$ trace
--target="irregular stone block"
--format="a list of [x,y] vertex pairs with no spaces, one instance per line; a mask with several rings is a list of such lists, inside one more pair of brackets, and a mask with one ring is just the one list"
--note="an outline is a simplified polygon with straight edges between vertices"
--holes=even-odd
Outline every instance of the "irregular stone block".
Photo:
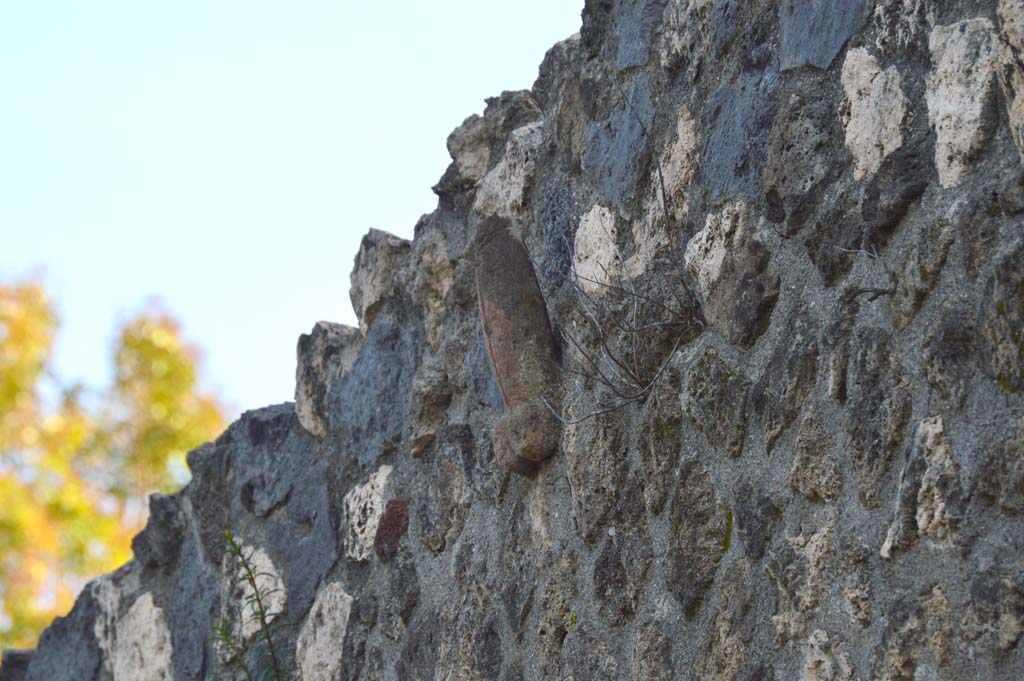
[[401,539],[407,533],[409,522],[409,511],[410,499],[389,499],[377,524],[377,529],[374,537],[373,546],[378,557],[383,563],[392,559],[398,551],[398,545]]
[[771,451],[782,432],[793,424],[816,383],[818,366],[818,332],[812,317],[804,312],[791,319],[789,328],[769,359],[764,373],[752,389],[751,398],[751,409],[760,415],[764,422],[766,447]]
[[295,654],[296,664],[304,681],[332,681],[338,677],[342,664],[342,648],[338,643],[345,640],[353,599],[344,589],[340,582],[334,582],[320,589],[298,635]]
[[699,610],[705,595],[711,586],[721,560],[730,547],[733,521],[732,513],[720,498],[706,469],[697,461],[691,461],[683,466],[669,512],[668,550],[665,567],[666,588],[675,596],[688,619],[693,619]]
[[984,643],[986,647],[1000,651],[1010,651],[1016,646],[1024,633],[1024,578],[1021,574],[1019,564],[1010,566],[996,564],[975,574],[971,582],[967,610],[960,624],[966,641]]
[[671,641],[654,622],[643,622],[636,627],[635,639],[630,676],[630,681],[673,681],[673,668],[671,654]]
[[461,533],[470,504],[470,473],[476,464],[475,441],[469,426],[453,425],[442,429],[433,450],[423,484],[423,494],[418,494],[414,515],[414,535],[435,554],[440,553],[453,545]]
[[900,266],[897,281],[896,291],[888,298],[887,303],[895,330],[902,330],[909,325],[929,294],[935,286],[955,237],[955,232],[951,224],[945,220],[941,219],[933,223],[926,223],[925,227],[918,235]]
[[411,248],[410,242],[383,231],[371,229],[363,238],[356,256],[350,279],[350,299],[360,325],[360,329],[365,337],[384,301],[399,294],[401,273]]
[[880,552],[883,558],[892,558],[894,551],[910,549],[921,538],[926,538],[937,544],[951,541],[960,524],[965,502],[958,468],[952,456],[951,446],[944,433],[943,418],[932,417],[923,420],[918,427],[913,451],[901,478],[895,518],[888,531]]
[[25,681],[27,677],[29,663],[30,663],[35,651],[31,650],[25,650],[5,649],[2,653],[2,661],[0,661],[0,681]]
[[926,97],[930,124],[935,131],[935,162],[942,188],[950,188],[959,185],[964,175],[971,170],[995,123],[994,109],[996,56],[993,26],[988,19],[978,18],[936,27],[929,37],[932,69],[928,75]]
[[375,473],[371,474],[364,484],[355,486],[346,494],[343,501],[345,534],[344,541],[346,556],[354,561],[365,561],[370,557],[384,505],[383,498],[386,482],[392,471],[392,467],[386,465],[380,467]]
[[866,18],[866,3],[862,0],[845,0],[841,3],[828,0],[783,0],[779,5],[779,20],[781,43],[781,61],[783,70],[811,66],[826,70],[851,36],[856,33]]
[[619,69],[627,69],[645,65],[649,59],[653,32],[661,17],[664,0],[624,0],[615,4],[616,46],[616,64]]
[[849,654],[843,649],[844,643],[837,641],[831,641],[827,632],[819,629],[813,632],[806,642],[800,681],[852,681],[856,678],[854,674]]
[[896,55],[908,53],[916,49],[926,50],[925,39],[934,24],[934,8],[932,0],[879,0],[875,5],[873,20],[876,38],[876,46],[881,53],[888,55]]
[[767,250],[762,243],[754,238],[747,205],[743,201],[727,205],[720,213],[709,214],[704,228],[693,237],[687,245],[684,261],[686,268],[697,281],[702,296],[704,313],[708,321],[732,343],[748,349],[767,328],[778,297],[779,287],[779,276]]
[[[220,616],[220,621],[232,624],[232,641],[249,641],[261,631],[261,624],[253,604],[257,591],[264,597],[263,602],[268,625],[285,614],[288,601],[287,590],[280,571],[264,547],[251,547],[240,540],[242,555],[247,557],[255,580],[255,591],[247,579],[248,571],[238,557],[225,552],[221,567],[224,585]],[[222,662],[228,662],[235,653],[230,650],[221,650]]]
[[623,275],[623,262],[618,250],[618,233],[615,214],[604,206],[596,205],[581,217],[574,239],[573,256],[573,268],[579,287],[589,295],[602,296],[608,291],[608,287],[620,285]]
[[628,456],[628,440],[614,412],[597,415],[579,423],[572,423],[565,428],[563,448],[567,459],[567,470],[577,524],[585,541],[590,542],[596,541],[599,529],[605,526],[619,499],[626,482],[629,469]]
[[507,143],[504,156],[482,179],[478,185],[473,207],[477,214],[486,216],[493,215],[508,217],[516,216],[523,210],[525,201],[541,150],[543,139],[543,120],[533,122],[512,132]]
[[356,328],[322,321],[316,323],[311,333],[301,335],[297,345],[297,357],[295,399],[295,410],[301,424],[310,433],[318,437],[326,435],[328,428],[328,410],[327,395],[332,381],[340,378],[352,368],[362,346],[363,337]]
[[746,427],[747,396],[750,388],[750,381],[723,361],[709,349],[690,370],[690,379],[683,392],[682,411],[698,429],[704,433],[710,445],[735,457],[742,453]]
[[748,647],[753,637],[753,624],[750,620],[754,603],[754,596],[749,584],[750,565],[742,560],[732,566],[724,578],[719,600],[719,605],[710,629],[700,666],[699,679],[711,681],[728,681],[740,678],[741,671],[749,664]]
[[438,431],[447,420],[447,410],[452,398],[453,389],[444,370],[429,360],[422,363],[413,379],[412,412],[412,434],[411,453],[414,458],[420,457],[432,444]]
[[112,681],[136,681],[143,678],[147,681],[169,681],[173,680],[172,661],[172,645],[171,636],[163,610],[155,605],[152,593],[146,592],[139,596],[128,609],[114,624],[114,635],[108,643],[108,663]]
[[998,11],[1001,43],[998,58],[999,63],[998,72],[1006,104],[1008,119],[1015,143],[1024,162],[1024,0],[1000,0]]
[[841,80],[845,93],[845,142],[855,160],[854,179],[861,180],[877,171],[885,157],[903,144],[902,129],[908,106],[901,87],[899,72],[895,66],[882,70],[874,57],[865,48],[856,48],[849,51],[843,66]]
[[764,178],[765,197],[767,205],[766,218],[773,223],[785,223],[787,235],[795,234],[827,198],[821,195],[844,168],[845,155],[836,140],[839,134],[839,123],[835,104],[827,98],[792,93],[783,103],[772,125],[767,144]]
[[540,600],[541,611],[537,634],[539,640],[538,651],[546,668],[557,665],[566,635],[579,624],[575,616],[574,603],[578,595],[577,576],[577,561],[574,555],[563,556],[554,566]]
[[782,519],[782,511],[768,495],[756,490],[750,482],[744,481],[739,484],[733,497],[735,524],[744,547],[744,552],[751,561],[759,562],[764,556],[767,548],[771,541],[775,527]]
[[996,263],[985,283],[984,292],[978,311],[978,344],[982,370],[1004,390],[1012,394],[1024,389],[1024,269],[1021,265],[1024,260],[1024,239],[1012,245]]
[[837,498],[841,489],[841,479],[834,451],[835,443],[832,435],[820,427],[813,416],[808,414],[801,422],[794,446],[794,456],[788,479],[789,487],[812,501],[832,501]]
[[653,122],[653,102],[650,89],[650,79],[648,73],[642,73],[632,78],[624,89],[625,101],[604,120],[589,123],[586,130],[582,167],[604,197],[620,212],[634,197],[637,184],[643,169],[642,163],[647,133]]
[[902,147],[885,158],[865,188],[861,206],[862,233],[859,246],[854,246],[870,253],[879,253],[913,206],[927,189],[929,172],[926,161],[916,148]]
[[849,382],[849,452],[856,472],[860,499],[866,507],[875,508],[880,505],[879,490],[882,478],[889,470],[892,461],[903,441],[904,431],[911,412],[910,385],[900,364],[893,352],[890,337],[879,329],[864,328],[857,332]]
[[435,351],[439,348],[442,328],[448,294],[454,285],[454,267],[447,255],[447,244],[442,234],[438,231],[432,231],[433,238],[422,239],[427,243],[418,249],[419,259],[413,284],[413,298],[424,311],[427,340]]
[[1020,422],[1015,436],[1001,441],[995,446],[982,465],[973,487],[972,496],[977,498],[986,506],[1014,517],[1024,515],[1024,422]]
[[770,129],[776,106],[775,92],[779,79],[775,72],[761,73],[744,73],[734,82],[723,82],[710,97],[706,108],[711,114],[705,125],[706,134],[702,152],[702,173],[712,202],[718,202],[731,196],[739,195],[754,201],[761,193],[762,150]]
[[889,627],[883,639],[884,644],[876,654],[874,677],[888,681],[912,681],[918,678],[938,678],[936,671],[925,664],[928,656],[940,667],[947,665],[953,658],[953,631],[950,602],[941,586],[935,586],[916,597],[903,597],[896,602],[888,617]]
[[833,527],[824,527],[815,532],[787,538],[782,545],[772,552],[767,571],[777,587],[777,601],[776,612],[771,618],[775,627],[777,643],[803,638],[808,623],[824,592],[825,584],[825,572],[832,545]]
[[420,604],[421,592],[419,574],[414,561],[399,555],[398,559],[388,564],[382,573],[378,572],[377,597],[379,610],[377,626],[382,634],[393,641],[400,641],[406,636],[416,608]]
[[682,435],[682,415],[679,380],[676,373],[672,372],[658,380],[644,404],[639,430],[641,462],[644,480],[644,494],[646,505],[652,515],[658,515],[662,510],[667,497],[672,473],[679,458]]
[[177,561],[188,531],[190,518],[183,505],[185,498],[181,495],[168,495],[153,493],[149,496],[149,515],[145,529],[132,539],[132,550],[136,560],[151,569],[157,568],[172,569]]

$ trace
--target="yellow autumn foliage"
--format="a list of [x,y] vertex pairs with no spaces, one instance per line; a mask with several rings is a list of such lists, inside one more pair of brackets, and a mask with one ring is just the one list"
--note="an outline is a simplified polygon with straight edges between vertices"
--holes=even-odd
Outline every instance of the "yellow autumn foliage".
[[58,328],[58,318],[40,283],[0,284],[0,648],[32,646],[43,628],[70,609],[76,595],[90,578],[120,566],[131,557],[130,541],[144,523],[145,496],[152,491],[171,491],[182,483],[188,471],[183,462],[186,451],[218,435],[224,425],[221,408],[214,398],[197,393],[198,352],[182,340],[180,327],[168,314],[149,310],[127,324],[120,332],[114,353],[115,382],[86,405],[80,389],[63,387],[51,373],[52,348]]

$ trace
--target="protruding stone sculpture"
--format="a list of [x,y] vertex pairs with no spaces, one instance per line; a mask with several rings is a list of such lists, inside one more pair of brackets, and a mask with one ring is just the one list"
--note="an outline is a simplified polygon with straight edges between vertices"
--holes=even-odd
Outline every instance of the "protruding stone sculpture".
[[491,216],[480,224],[475,241],[477,295],[486,344],[493,371],[508,412],[496,426],[494,436],[496,458],[505,469],[523,475],[534,475],[541,461],[550,457],[558,447],[561,426],[552,409],[558,409],[560,384],[555,345],[545,304],[533,267],[523,244],[509,232],[510,220]]

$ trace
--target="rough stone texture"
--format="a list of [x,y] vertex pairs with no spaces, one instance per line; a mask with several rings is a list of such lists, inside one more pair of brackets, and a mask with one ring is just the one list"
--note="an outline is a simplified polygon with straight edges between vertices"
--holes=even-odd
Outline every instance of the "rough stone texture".
[[362,345],[362,337],[357,329],[343,325],[326,322],[318,322],[310,334],[302,334],[298,340],[295,397],[296,413],[304,428],[315,436],[322,437],[327,433],[327,389],[333,381],[340,378],[353,367]]
[[579,285],[582,290],[591,295],[603,296],[610,286],[615,286],[620,283],[623,275],[623,262],[618,250],[618,233],[615,214],[610,210],[600,205],[596,205],[583,215],[576,231],[573,249],[573,269]]
[[825,0],[782,0],[779,4],[779,18],[781,38],[781,59],[784,70],[808,66],[826,70],[847,41],[864,22],[867,6],[864,0],[851,0],[836,3]]
[[360,324],[360,328],[365,336],[384,300],[397,295],[401,283],[400,274],[411,248],[410,242],[379,230],[371,230],[363,239],[356,257],[350,280],[350,299]]
[[861,180],[877,171],[886,157],[902,145],[902,131],[907,105],[901,86],[898,68],[892,67],[882,70],[875,58],[865,48],[855,48],[848,52],[842,71],[842,83],[846,94],[847,118],[845,125],[847,146],[855,158],[854,179]]
[[[364,240],[352,281],[360,332],[320,323],[300,342],[296,402],[245,413],[219,437],[188,455],[192,479],[180,493],[152,497],[148,525],[133,543],[134,561],[86,586],[72,610],[45,631],[34,654],[5,654],[0,678],[36,681],[226,678],[211,640],[211,623],[243,602],[225,558],[224,530],[244,539],[283,591],[276,642],[299,678],[350,681],[724,680],[725,681],[1024,679],[1024,266],[1020,0],[826,2],[817,0],[586,0],[581,33],[551,48],[531,89],[493,97],[448,138],[453,162],[435,187],[438,209],[418,220],[412,242],[374,231]],[[481,320],[476,244],[497,219],[508,238],[484,269],[489,303],[509,302],[504,328]],[[572,278],[589,249],[616,276],[617,289],[581,291]],[[601,380],[614,364],[599,342],[602,334],[616,360],[639,373],[630,389]],[[246,658],[254,664],[266,648],[253,638]],[[564,424],[536,399],[550,394]],[[595,353],[587,371],[576,373],[582,351]]]
[[331,681],[337,677],[343,662],[339,642],[344,640],[351,611],[352,598],[344,589],[340,583],[336,582],[325,586],[320,590],[298,635],[296,646],[296,662],[303,681]]
[[959,185],[963,176],[973,168],[977,156],[995,124],[994,89],[995,57],[995,38],[992,23],[987,19],[977,18],[935,28],[928,39],[933,67],[928,76],[927,102],[929,119],[936,133],[935,162],[941,184],[945,189]]

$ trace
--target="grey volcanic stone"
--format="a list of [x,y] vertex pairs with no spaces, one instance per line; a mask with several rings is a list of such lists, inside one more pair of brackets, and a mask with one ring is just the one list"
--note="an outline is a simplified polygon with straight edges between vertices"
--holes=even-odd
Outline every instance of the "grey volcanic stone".
[[845,44],[863,24],[867,17],[867,3],[863,0],[845,0],[841,2],[832,2],[828,0],[780,0],[779,5],[779,20],[781,36],[781,60],[783,69],[792,69],[807,66],[827,69]]

